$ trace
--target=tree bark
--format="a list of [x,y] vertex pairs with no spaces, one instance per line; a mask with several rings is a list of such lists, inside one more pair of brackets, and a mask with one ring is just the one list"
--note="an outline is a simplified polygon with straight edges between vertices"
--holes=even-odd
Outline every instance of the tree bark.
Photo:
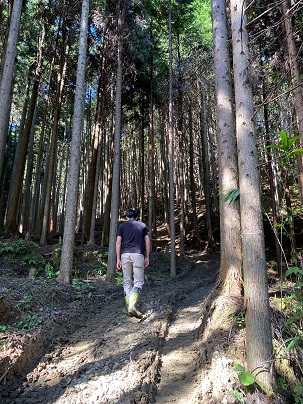
[[11,178],[11,183],[7,205],[7,209],[5,223],[5,231],[8,236],[17,231],[17,213],[19,200],[21,193],[22,186],[29,140],[32,126],[38,93],[40,78],[40,74],[38,74],[34,82],[31,97],[27,118],[23,133],[20,136],[18,142],[14,161],[13,172]]
[[[292,82],[294,89],[294,104],[296,112],[296,116],[300,139],[300,147],[303,148],[303,96],[299,70],[297,58],[297,52],[294,37],[292,24],[291,19],[289,12],[290,7],[289,4],[289,0],[282,0],[282,8],[284,20],[285,31],[287,44],[288,54],[288,60],[291,74]],[[301,202],[303,202],[303,155],[298,153],[298,160],[299,180],[301,195]]]
[[53,179],[55,171],[56,153],[57,148],[58,128],[61,108],[62,94],[66,71],[67,55],[69,51],[69,44],[64,48],[66,36],[66,26],[63,22],[62,35],[62,45],[60,59],[60,68],[58,78],[54,111],[53,123],[48,160],[49,158],[48,168],[45,172],[42,197],[36,231],[40,236],[40,243],[44,246],[47,242],[47,237],[49,230],[49,223],[51,208],[52,191]]
[[119,0],[118,7],[118,44],[117,67],[116,92],[115,113],[115,126],[114,149],[113,171],[112,184],[111,209],[110,225],[109,248],[108,263],[106,276],[106,280],[111,282],[114,281],[116,266],[116,251],[115,253],[116,235],[118,222],[118,218],[120,199],[119,193],[120,185],[120,158],[121,120],[121,116],[122,108],[121,104],[122,92],[122,66],[123,36],[124,14],[125,11]]
[[262,385],[267,392],[272,391],[274,387],[273,366],[273,352],[267,278],[263,222],[260,193],[261,189],[258,168],[258,160],[253,119],[254,112],[253,107],[253,97],[250,74],[250,64],[248,44],[248,36],[246,26],[246,17],[244,13],[247,4],[242,0],[231,0],[231,14],[233,58],[235,89],[236,125],[238,152],[241,228],[243,256],[244,294],[244,303],[246,327],[246,344],[248,369]]
[[168,20],[169,28],[169,119],[168,131],[169,143],[168,147],[169,157],[169,201],[170,223],[170,239],[171,243],[170,264],[170,271],[172,277],[176,276],[176,261],[175,238],[175,225],[174,202],[174,148],[173,125],[173,89],[172,84],[173,80],[172,71],[172,60],[173,56],[172,51],[172,26],[171,5],[171,1],[169,0],[169,22]]
[[230,203],[224,201],[225,196],[230,192],[238,189],[237,174],[238,176],[237,153],[235,122],[235,116],[233,100],[233,90],[231,74],[231,65],[229,53],[226,8],[226,4],[225,0],[213,0],[212,5],[213,27],[214,63],[216,98],[217,132],[219,177],[220,230],[220,271],[219,278],[224,290],[226,294],[241,295],[241,269],[242,259],[240,229],[240,215],[239,202],[237,201]]
[[15,64],[17,43],[19,30],[22,7],[23,0],[14,0],[12,13],[10,23],[9,33],[6,52],[3,63],[3,69],[0,90],[0,166],[0,181],[2,181],[4,157],[6,144],[6,137],[9,120],[9,116],[11,101],[11,92],[13,80]]
[[89,7],[89,0],[83,0],[82,4],[81,21],[78,62],[77,67],[76,82],[75,99],[73,117],[73,122],[71,146],[69,175],[68,178],[68,186],[65,217],[61,259],[60,266],[60,270],[58,276],[58,281],[65,283],[71,283],[72,276],[75,228],[77,212],[77,203],[79,180],[81,141],[81,135],[83,127],[85,92],[85,70],[86,64],[87,42]]

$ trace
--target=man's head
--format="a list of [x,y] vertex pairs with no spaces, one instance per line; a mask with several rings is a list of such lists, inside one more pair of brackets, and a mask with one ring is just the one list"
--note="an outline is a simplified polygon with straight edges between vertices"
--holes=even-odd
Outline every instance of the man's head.
[[136,210],[132,209],[130,209],[126,211],[125,216],[130,219],[131,218],[137,219],[139,215],[139,214]]

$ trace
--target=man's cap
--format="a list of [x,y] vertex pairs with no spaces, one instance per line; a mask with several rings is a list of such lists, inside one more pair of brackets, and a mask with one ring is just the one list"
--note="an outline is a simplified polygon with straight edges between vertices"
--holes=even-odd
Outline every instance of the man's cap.
[[138,211],[137,211],[134,209],[130,209],[126,211],[125,216],[129,218],[137,218],[139,215]]

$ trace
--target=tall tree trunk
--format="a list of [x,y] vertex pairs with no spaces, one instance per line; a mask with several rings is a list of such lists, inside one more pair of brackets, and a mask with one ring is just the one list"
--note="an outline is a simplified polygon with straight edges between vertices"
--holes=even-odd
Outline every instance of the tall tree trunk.
[[211,189],[211,178],[209,158],[208,137],[208,127],[206,105],[206,98],[203,89],[202,92],[202,111],[200,117],[201,122],[202,158],[203,170],[204,174],[203,179],[204,183],[203,184],[205,199],[206,214],[207,236],[207,243],[205,247],[206,252],[212,251],[215,245],[213,234],[212,223],[212,217],[211,212],[212,212]]
[[[269,177],[269,183],[271,199],[272,216],[274,237],[275,241],[276,258],[277,262],[277,268],[281,268],[282,263],[281,254],[281,246],[279,242],[279,236],[278,227],[279,223],[277,211],[277,204],[274,180],[272,151],[267,147],[267,157],[268,161],[267,165],[267,169]],[[266,97],[266,88],[265,79],[263,79],[262,91],[263,105],[264,117],[264,121],[266,141],[266,146],[269,146],[271,143],[270,137],[269,116],[268,107],[266,101],[265,103]]]
[[8,127],[11,102],[11,93],[14,73],[16,54],[16,49],[18,37],[22,7],[23,0],[14,0],[12,13],[10,23],[9,33],[6,52],[3,63],[3,69],[0,90],[0,166],[0,182],[2,179],[4,158],[6,143],[6,136]]
[[34,144],[35,124],[36,119],[36,115],[37,105],[35,108],[33,119],[30,136],[29,141],[27,161],[26,174],[24,184],[24,191],[22,208],[21,213],[21,217],[19,223],[19,232],[21,233],[28,232],[29,226],[30,215],[28,215],[29,209],[30,204],[32,196],[31,191],[32,173],[33,169]]
[[[55,56],[53,56],[51,62],[48,78],[48,82],[47,89],[48,87],[47,95],[44,101],[44,108],[39,140],[38,152],[36,164],[36,169],[34,178],[33,182],[32,201],[30,211],[30,221],[29,232],[31,235],[34,230],[37,223],[38,208],[39,204],[40,186],[42,178],[42,168],[43,154],[43,150],[45,135],[45,131],[47,123],[47,119],[49,107],[49,100],[52,86],[51,85],[55,60]],[[58,28],[56,39],[55,50],[54,54],[56,54],[57,46],[58,44],[59,30]],[[42,229],[42,216],[41,218],[41,227]],[[40,229],[39,235],[41,233]]]
[[51,138],[49,150],[49,157],[48,169],[45,173],[42,198],[40,206],[40,210],[37,225],[37,231],[40,236],[40,243],[44,246],[47,242],[47,237],[49,230],[49,223],[51,208],[52,192],[53,178],[55,174],[55,168],[57,147],[58,129],[60,114],[61,110],[62,94],[65,79],[66,71],[67,55],[69,51],[69,44],[64,48],[66,37],[66,24],[64,21],[62,29],[62,45],[60,59],[60,65],[55,100],[55,106]]
[[121,104],[122,92],[122,68],[123,36],[124,14],[125,10],[120,1],[119,0],[118,7],[118,44],[117,67],[116,92],[115,115],[115,127],[114,150],[113,170],[112,185],[111,206],[110,228],[109,245],[108,265],[107,267],[106,280],[111,282],[114,280],[116,267],[116,254],[115,252],[116,236],[118,221],[119,205],[120,199],[119,195],[120,183],[120,150],[121,128],[121,118],[122,108]]
[[17,212],[19,200],[21,193],[27,153],[29,140],[36,106],[37,99],[40,80],[40,71],[36,77],[33,85],[29,109],[23,133],[20,135],[17,146],[14,162],[12,177],[9,194],[5,223],[5,232],[9,235],[14,233],[17,229]]
[[168,195],[169,197],[168,184],[168,174],[169,170],[167,158],[167,150],[168,148],[166,142],[166,137],[164,133],[164,119],[163,117],[160,127],[162,128],[160,136],[161,136],[160,141],[161,163],[161,168],[163,180],[163,185],[162,189],[164,209],[164,219],[166,224],[168,235],[170,236],[169,212],[169,200]]
[[155,162],[154,156],[155,152],[154,137],[154,109],[153,88],[154,56],[153,49],[154,45],[153,40],[153,25],[152,22],[150,27],[151,33],[151,49],[150,72],[150,91],[149,130],[149,149],[148,182],[148,221],[148,227],[151,233],[151,251],[152,249],[152,239],[155,238],[156,232],[156,226],[155,203],[155,170],[154,166]]
[[98,114],[97,130],[98,134],[97,155],[96,169],[95,174],[94,191],[92,205],[91,223],[90,230],[90,236],[89,243],[94,246],[95,242],[95,228],[97,208],[98,192],[98,187],[101,169],[101,153],[104,142],[105,125],[106,117],[106,112],[107,88],[107,58],[108,60],[107,51],[107,46],[105,45],[104,55],[104,59],[102,77],[102,92],[100,110],[100,114]]
[[246,5],[243,0],[231,0],[231,17],[235,90],[236,126],[238,153],[241,226],[243,257],[244,293],[244,303],[246,327],[246,345],[248,369],[262,385],[266,391],[272,391],[274,386],[274,379],[272,371],[273,365],[273,352],[269,304],[266,261],[262,211],[260,193],[261,189],[258,168],[258,160],[253,119],[254,112],[253,107],[253,97],[250,74],[250,65],[248,43],[248,36],[246,26],[246,16],[244,12]]
[[140,147],[140,166],[139,170],[140,174],[140,181],[141,185],[140,190],[140,212],[141,220],[145,222],[144,214],[145,212],[145,139],[144,137],[145,133],[145,129],[144,125],[145,121],[144,112],[144,97],[143,95],[141,102],[141,110],[142,108],[141,115],[142,113],[141,120],[141,126]]
[[195,168],[194,167],[194,150],[193,127],[193,119],[191,107],[190,106],[189,115],[189,123],[188,121],[189,129],[189,168],[190,190],[191,203],[192,211],[192,215],[194,230],[195,238],[198,245],[200,245],[201,241],[199,232],[197,216],[196,203],[196,189],[194,175]]
[[69,175],[68,178],[68,186],[65,217],[61,259],[60,266],[60,270],[58,276],[58,281],[71,284],[72,276],[75,228],[77,212],[77,203],[79,180],[80,163],[81,141],[81,135],[83,126],[85,95],[85,70],[86,64],[87,42],[89,7],[89,0],[83,0],[82,5],[78,61],[77,68],[75,98],[73,117],[73,122],[71,146]]
[[235,125],[235,116],[233,104],[233,91],[231,73],[231,66],[228,43],[229,42],[228,35],[226,9],[226,4],[225,0],[213,0],[212,5],[213,26],[214,64],[216,99],[217,131],[219,175],[219,184],[220,224],[220,271],[219,278],[224,290],[226,294],[241,295],[241,267],[242,261],[240,227],[240,217],[239,202],[235,201],[234,203],[225,202],[224,198],[231,192],[238,189],[238,183],[237,179],[238,173],[236,136]]
[[[13,169],[12,177],[9,194],[6,217],[5,228],[7,234],[12,234],[17,228],[17,224],[16,220],[19,197],[22,193],[22,188],[24,173],[26,162],[26,157],[31,133],[34,129],[35,115],[38,93],[40,83],[43,54],[44,32],[43,30],[38,49],[35,75],[30,102],[24,129],[18,140]],[[28,161],[28,167],[33,163]],[[24,192],[27,192],[26,187]],[[29,174],[28,170],[27,174]]]
[[173,126],[173,88],[172,84],[173,80],[172,71],[172,60],[173,56],[172,51],[172,26],[171,5],[171,1],[169,0],[169,22],[168,20],[169,28],[169,122],[168,131],[169,143],[168,147],[169,157],[169,201],[170,223],[170,234],[171,248],[170,271],[172,277],[176,276],[176,261],[175,238],[175,226],[174,203],[174,149]]
[[[296,112],[297,123],[299,132],[300,140],[300,147],[303,148],[303,101],[302,84],[300,78],[300,74],[298,66],[297,56],[297,52],[294,37],[292,24],[291,20],[291,16],[289,13],[290,7],[289,0],[282,0],[282,8],[284,20],[285,29],[287,45],[288,53],[288,59],[294,91],[294,104]],[[299,181],[301,194],[301,202],[303,202],[303,154],[298,154]]]
[[185,256],[185,187],[184,164],[184,146],[183,123],[183,94],[182,89],[183,85],[181,64],[180,43],[179,34],[177,38],[178,42],[178,104],[178,117],[177,126],[178,130],[179,152],[179,157],[178,161],[179,167],[180,195],[180,243],[179,247],[180,251],[180,256]]

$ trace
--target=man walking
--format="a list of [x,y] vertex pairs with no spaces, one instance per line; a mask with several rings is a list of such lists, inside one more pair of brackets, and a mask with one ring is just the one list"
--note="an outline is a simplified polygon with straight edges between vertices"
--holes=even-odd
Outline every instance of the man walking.
[[144,223],[138,221],[138,212],[133,209],[126,210],[126,221],[120,225],[117,231],[116,247],[117,263],[117,268],[123,272],[123,285],[126,305],[127,305],[129,315],[134,316],[138,318],[142,318],[142,314],[136,307],[144,282],[144,268],[149,265],[150,247],[150,239],[149,230]]

